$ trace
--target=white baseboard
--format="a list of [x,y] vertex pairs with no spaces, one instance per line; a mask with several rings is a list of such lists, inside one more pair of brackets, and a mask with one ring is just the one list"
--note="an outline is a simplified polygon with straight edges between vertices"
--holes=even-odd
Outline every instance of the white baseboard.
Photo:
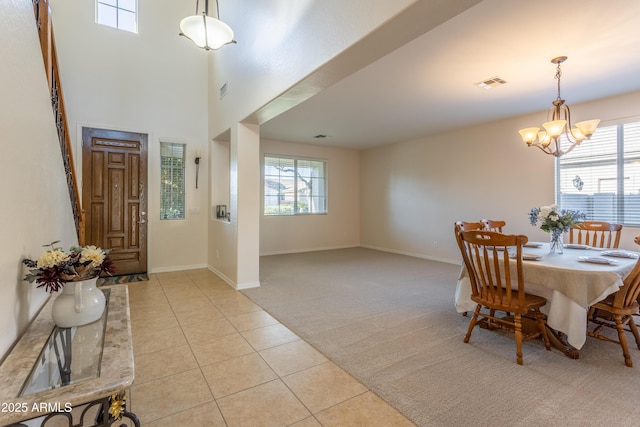
[[314,252],[316,251],[333,250],[360,247],[360,245],[347,245],[345,246],[319,247],[293,250],[279,251],[274,251],[261,253],[260,256],[265,256],[296,253]]
[[238,284],[236,287],[237,290],[241,290],[254,288],[261,287],[260,282],[252,282],[248,283]]
[[158,273],[171,272],[189,270],[207,268],[207,264],[199,264],[195,265],[189,265],[177,266],[163,267],[150,269],[149,274],[154,274]]
[[230,278],[214,267],[210,265],[207,268],[226,282],[231,287],[236,290],[240,290],[260,287],[260,282],[243,283],[239,284],[230,279]]
[[361,247],[376,250],[392,253],[404,255],[418,258],[431,260],[441,262],[458,265],[462,265],[462,260],[456,260],[445,258],[435,257],[422,254],[396,250],[368,245],[361,245]]

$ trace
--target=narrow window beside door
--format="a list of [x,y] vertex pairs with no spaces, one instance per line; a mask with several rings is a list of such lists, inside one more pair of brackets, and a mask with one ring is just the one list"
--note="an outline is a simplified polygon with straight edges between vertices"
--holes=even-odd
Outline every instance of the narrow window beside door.
[[160,142],[161,150],[161,184],[160,211],[161,219],[185,219],[185,158],[186,144],[176,143]]

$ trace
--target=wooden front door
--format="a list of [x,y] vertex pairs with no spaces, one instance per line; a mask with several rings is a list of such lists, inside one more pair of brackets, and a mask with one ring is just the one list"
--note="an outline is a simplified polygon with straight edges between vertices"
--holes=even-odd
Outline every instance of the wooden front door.
[[113,260],[116,268],[116,275],[143,273],[147,272],[147,190],[146,186],[147,168],[147,134],[89,128],[83,128],[83,142],[82,205],[85,212],[85,244],[94,245],[112,250],[110,256]]

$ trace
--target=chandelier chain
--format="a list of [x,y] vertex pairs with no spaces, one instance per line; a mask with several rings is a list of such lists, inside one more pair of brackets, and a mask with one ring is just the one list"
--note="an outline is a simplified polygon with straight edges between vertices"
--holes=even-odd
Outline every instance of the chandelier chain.
[[558,63],[555,77],[557,80],[557,100],[559,100],[561,99],[560,88],[561,70],[560,63]]

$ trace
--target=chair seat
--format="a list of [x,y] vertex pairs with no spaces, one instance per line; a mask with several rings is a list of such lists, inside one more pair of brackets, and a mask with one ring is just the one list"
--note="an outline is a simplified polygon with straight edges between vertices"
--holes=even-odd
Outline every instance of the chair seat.
[[[601,340],[619,344],[622,350],[626,366],[633,367],[632,361],[625,334],[629,330],[633,335],[638,349],[640,349],[640,334],[633,318],[634,314],[638,313],[639,307],[638,301],[640,289],[640,258],[632,270],[623,281],[623,285],[618,291],[599,302],[593,304],[590,308],[588,316],[588,322],[587,335]],[[608,335],[601,333],[606,327],[617,331],[618,340]],[[589,329],[589,325],[594,325],[594,329]]]
[[592,305],[592,309],[597,309],[604,310],[612,314],[628,315],[632,315],[638,313],[640,306],[636,300],[630,306],[624,307],[613,307],[613,301],[616,294],[612,294],[604,300],[596,303]]
[[492,303],[486,299],[478,297],[472,295],[471,298],[474,302],[484,305],[488,308],[522,314],[525,314],[532,310],[536,310],[545,305],[548,301],[545,298],[535,295],[524,293],[524,304],[521,309],[519,306],[517,297],[511,300],[510,304],[496,302]]

